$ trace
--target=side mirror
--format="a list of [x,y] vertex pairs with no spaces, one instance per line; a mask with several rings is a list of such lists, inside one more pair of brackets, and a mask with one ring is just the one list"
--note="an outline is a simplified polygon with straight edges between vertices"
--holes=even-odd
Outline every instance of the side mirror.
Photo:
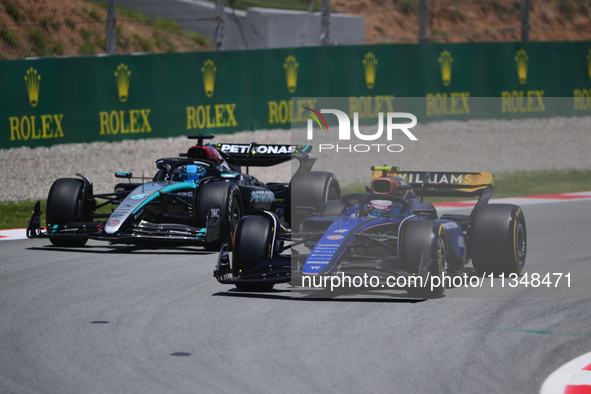
[[167,173],[169,172],[171,168],[170,164],[164,161],[157,163],[157,168],[161,170],[162,170]]
[[116,172],[115,175],[116,178],[122,178],[131,179],[132,177],[132,173],[130,172]]

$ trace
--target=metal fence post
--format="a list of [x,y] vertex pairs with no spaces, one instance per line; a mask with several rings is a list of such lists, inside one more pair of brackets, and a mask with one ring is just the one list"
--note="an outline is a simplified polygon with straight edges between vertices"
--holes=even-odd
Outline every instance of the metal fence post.
[[106,41],[106,50],[107,54],[111,55],[116,53],[116,13],[115,0],[107,0],[107,12]]
[[330,0],[322,0],[321,9],[322,13],[321,18],[321,36],[320,34],[321,41],[321,45],[325,46],[330,44],[329,38],[330,24]]
[[428,0],[420,0],[419,9],[419,42],[422,43],[428,42]]
[[215,0],[215,11],[216,15],[217,23],[215,31],[215,50],[224,50],[225,48],[224,44],[225,26],[224,14],[225,0]]
[[523,42],[527,42],[529,41],[530,19],[530,0],[522,0],[521,10],[522,28],[522,40]]

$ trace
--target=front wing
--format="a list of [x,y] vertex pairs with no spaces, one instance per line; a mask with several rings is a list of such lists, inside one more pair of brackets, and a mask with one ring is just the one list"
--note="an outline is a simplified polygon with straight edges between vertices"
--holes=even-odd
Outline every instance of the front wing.
[[37,202],[27,230],[27,238],[86,238],[117,243],[139,243],[151,241],[162,241],[175,243],[203,245],[217,240],[220,236],[221,217],[211,217],[211,210],[208,214],[206,228],[199,228],[181,224],[160,224],[142,221],[130,225],[116,234],[107,234],[104,230],[106,222],[102,221],[83,223],[71,223],[60,225],[53,225],[46,228],[40,228],[41,219],[40,203]]
[[[222,284],[233,284],[248,283],[253,284],[284,283],[291,282],[294,286],[299,283],[303,283],[302,278],[315,276],[328,277],[336,275],[357,276],[371,275],[380,278],[380,285],[385,285],[388,277],[412,277],[418,274],[408,272],[398,267],[397,258],[388,259],[370,256],[349,256],[337,263],[338,267],[325,275],[302,275],[302,268],[309,254],[278,254],[262,262],[258,265],[237,276],[233,276],[228,245],[224,244],[221,249],[213,276]],[[421,264],[421,271],[418,276],[428,277],[431,259],[425,259]]]

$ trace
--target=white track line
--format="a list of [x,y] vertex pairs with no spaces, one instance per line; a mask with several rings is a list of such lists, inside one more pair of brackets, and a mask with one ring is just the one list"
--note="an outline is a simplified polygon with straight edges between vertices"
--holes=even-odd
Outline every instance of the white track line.
[[0,241],[5,240],[11,240],[26,239],[26,229],[22,228],[24,229],[12,229],[0,230]]

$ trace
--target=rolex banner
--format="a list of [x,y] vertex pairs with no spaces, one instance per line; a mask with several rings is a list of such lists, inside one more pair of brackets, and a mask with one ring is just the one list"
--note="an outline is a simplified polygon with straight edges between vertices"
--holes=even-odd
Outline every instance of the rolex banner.
[[[583,116],[591,113],[591,42],[570,43],[495,43],[396,45],[295,48],[264,50],[185,53],[181,54],[112,56],[6,61],[0,62],[1,93],[0,112],[1,131],[0,148],[44,146],[61,143],[122,140],[132,138],[152,138],[204,133],[222,133],[258,129],[290,128],[292,123],[305,125],[305,108],[315,108],[315,99],[295,99],[292,104],[292,97],[347,97],[350,114],[357,112],[362,123],[376,122],[379,112],[393,112],[396,105],[395,98],[410,97],[421,98],[415,113],[419,122],[447,119],[488,118],[518,118],[544,116]],[[568,97],[559,105],[550,104],[553,97]],[[484,101],[473,101],[477,97],[497,98]]]

